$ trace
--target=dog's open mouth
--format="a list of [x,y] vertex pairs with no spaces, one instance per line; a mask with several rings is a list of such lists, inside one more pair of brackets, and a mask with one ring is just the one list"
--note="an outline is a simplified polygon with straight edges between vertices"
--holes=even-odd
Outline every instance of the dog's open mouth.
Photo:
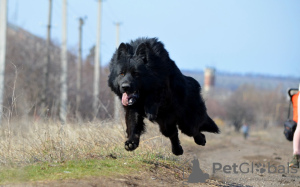
[[123,92],[122,99],[122,104],[125,106],[129,105],[133,105],[137,100],[139,96],[138,93],[135,92],[131,94],[127,94],[126,91],[124,94]]

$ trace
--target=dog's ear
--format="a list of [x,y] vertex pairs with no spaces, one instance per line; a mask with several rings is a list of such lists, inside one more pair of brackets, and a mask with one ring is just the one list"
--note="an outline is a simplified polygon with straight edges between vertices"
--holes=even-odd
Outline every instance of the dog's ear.
[[137,48],[135,53],[136,55],[137,56],[138,56],[143,59],[144,62],[147,62],[148,61],[147,46],[145,43],[141,43]]
[[128,53],[127,46],[126,44],[122,43],[121,43],[117,51],[117,59],[119,60],[122,55],[126,55]]

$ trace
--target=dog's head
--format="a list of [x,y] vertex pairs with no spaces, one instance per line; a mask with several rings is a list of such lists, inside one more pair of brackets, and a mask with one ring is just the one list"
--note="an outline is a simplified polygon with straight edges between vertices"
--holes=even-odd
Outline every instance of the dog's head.
[[109,85],[112,89],[118,96],[122,98],[122,104],[125,106],[134,104],[140,98],[140,94],[144,94],[143,93],[145,89],[144,86],[151,84],[151,74],[146,64],[150,61],[151,52],[149,51],[149,47],[147,47],[147,44],[143,43],[138,46],[133,53],[134,48],[128,44],[121,43],[119,47],[113,57],[110,66]]
[[140,38],[128,44],[129,43],[123,44],[122,42],[114,54],[110,63],[110,73],[108,83],[111,88],[122,100],[123,106],[132,105],[146,97],[149,94],[153,94],[155,90],[160,90],[168,86],[168,82],[171,66],[174,66],[174,62],[170,60],[168,53],[164,48],[164,45],[155,38],[150,39],[146,38]]

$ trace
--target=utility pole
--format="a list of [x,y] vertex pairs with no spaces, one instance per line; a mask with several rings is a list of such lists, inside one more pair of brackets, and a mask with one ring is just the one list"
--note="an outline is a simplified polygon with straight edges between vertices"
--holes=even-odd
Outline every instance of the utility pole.
[[[115,95],[114,100],[114,118],[115,122],[118,122],[120,119],[120,110],[121,104],[119,99],[118,96]],[[120,47],[119,46],[119,31],[121,23],[120,22],[116,22],[118,23],[115,23],[116,27],[116,48]]]
[[1,0],[0,9],[0,125],[1,125],[3,114],[3,104],[4,86],[5,69],[5,65],[6,47],[6,40],[7,22],[7,0]]
[[43,85],[42,101],[41,108],[42,114],[46,114],[47,116],[48,101],[47,103],[49,84],[49,78],[50,60],[50,44],[51,30],[51,26],[52,8],[52,0],[49,0],[49,7],[48,18],[47,33],[46,48],[46,52],[45,63],[43,69],[44,80]]
[[67,119],[67,0],[63,0],[62,21],[62,33],[61,60],[61,71],[60,84],[61,88],[60,99],[60,120],[61,120],[63,124],[65,124]]
[[80,103],[81,97],[80,99],[81,87],[81,78],[82,60],[82,27],[84,23],[84,20],[81,18],[79,18],[79,35],[78,50],[78,54],[77,71],[77,87],[76,104],[76,116],[78,120],[80,117],[79,109]]
[[98,100],[99,92],[100,72],[101,65],[100,54],[100,47],[101,21],[101,14],[102,4],[101,0],[98,0],[98,20],[97,33],[95,50],[94,67],[94,80],[93,101],[93,105],[94,115],[95,119],[97,117],[99,101]]

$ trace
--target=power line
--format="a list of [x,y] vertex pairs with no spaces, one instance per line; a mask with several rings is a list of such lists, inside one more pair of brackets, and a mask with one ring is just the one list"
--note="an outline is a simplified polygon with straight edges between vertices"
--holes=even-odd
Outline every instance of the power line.
[[[96,33],[92,32],[94,30],[87,24],[86,23],[86,27],[88,27],[88,29],[86,29],[85,34],[86,32],[85,36],[85,40],[88,40],[89,43],[95,43],[94,40],[95,39],[90,36],[92,36]],[[70,10],[70,12],[75,18],[76,16],[76,20],[78,17],[82,17],[84,16],[86,20],[89,17],[85,16],[81,13],[79,12],[81,11],[77,11],[75,7],[72,4],[68,3],[67,5]],[[84,50],[85,51],[90,50],[90,46],[89,48]]]
[[[114,14],[114,11],[110,5],[110,4],[109,0],[107,3],[107,7],[111,10],[107,12],[109,12],[112,16],[113,17],[115,17],[111,20],[114,22],[117,20],[121,20],[117,17],[119,16],[116,16],[115,12]],[[115,18],[115,19],[114,20],[114,18]]]

